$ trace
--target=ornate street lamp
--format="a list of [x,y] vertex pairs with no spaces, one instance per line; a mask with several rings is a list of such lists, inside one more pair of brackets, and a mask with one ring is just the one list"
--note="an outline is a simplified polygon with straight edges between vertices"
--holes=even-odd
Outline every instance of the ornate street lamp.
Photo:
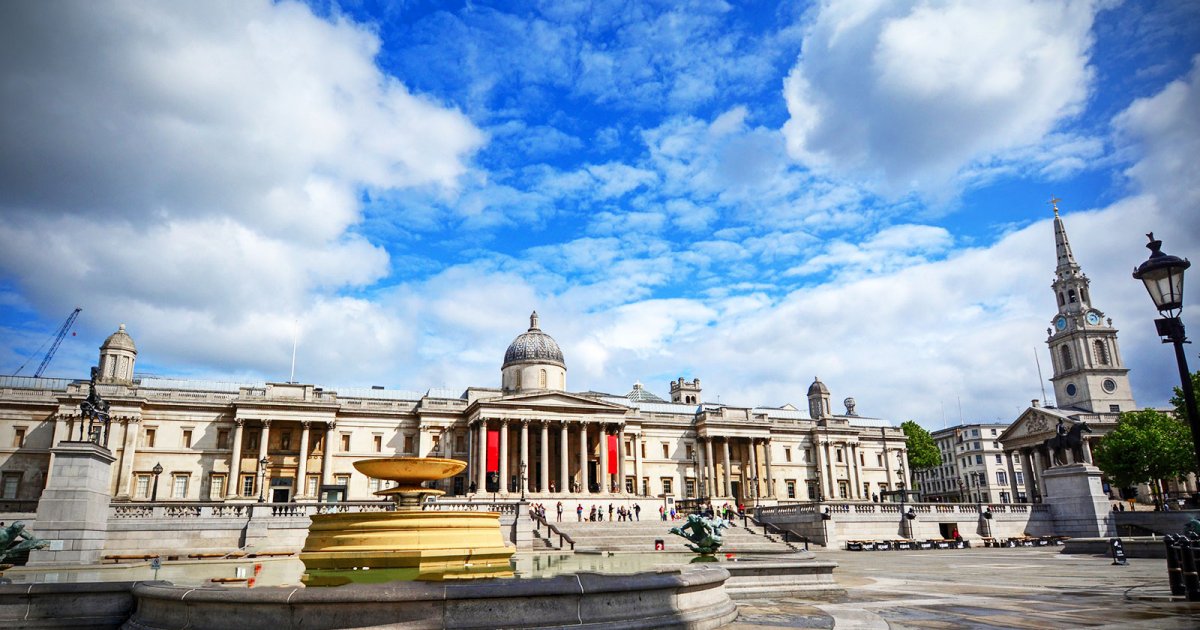
[[526,498],[526,482],[527,462],[521,462],[520,467],[521,500],[523,502]]
[[157,494],[159,479],[159,477],[164,470],[160,463],[156,463],[151,472],[153,473],[154,477],[153,481],[151,501],[154,502],[157,500]]
[[258,460],[259,468],[258,474],[259,480],[260,496],[259,494],[258,503],[265,503],[265,477],[266,467],[270,461],[265,456]]
[[1200,471],[1200,417],[1183,346],[1187,341],[1181,315],[1183,304],[1184,271],[1190,266],[1190,261],[1166,254],[1161,251],[1162,242],[1149,233],[1149,243],[1145,246],[1151,250],[1150,257],[1133,272],[1133,277],[1142,281],[1162,318],[1155,320],[1156,329],[1163,343],[1170,343],[1174,346],[1189,425],[1192,433],[1194,454],[1197,459],[1197,471]]

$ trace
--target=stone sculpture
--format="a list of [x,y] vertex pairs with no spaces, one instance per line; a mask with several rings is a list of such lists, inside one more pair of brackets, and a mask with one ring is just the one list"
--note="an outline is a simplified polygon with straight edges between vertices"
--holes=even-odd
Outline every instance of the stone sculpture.
[[682,526],[671,528],[668,532],[682,537],[690,541],[686,546],[692,551],[702,554],[715,554],[722,544],[722,537],[718,531],[729,526],[728,521],[718,518],[709,518],[696,514],[687,516],[686,522]]
[[0,530],[0,564],[21,555],[33,549],[42,549],[48,546],[49,542],[36,537],[25,530],[24,522],[18,521]]

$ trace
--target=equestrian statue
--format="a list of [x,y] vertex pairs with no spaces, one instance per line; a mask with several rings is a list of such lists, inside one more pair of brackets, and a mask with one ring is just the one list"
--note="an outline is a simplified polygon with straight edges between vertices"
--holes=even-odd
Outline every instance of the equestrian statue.
[[[1051,456],[1053,466],[1064,465],[1068,463],[1067,453],[1068,451],[1076,455],[1080,454],[1083,441],[1082,434],[1086,433],[1091,434],[1092,430],[1086,422],[1076,422],[1068,429],[1063,420],[1059,419],[1055,436],[1046,440],[1045,445]],[[1082,458],[1077,456],[1076,462]]]

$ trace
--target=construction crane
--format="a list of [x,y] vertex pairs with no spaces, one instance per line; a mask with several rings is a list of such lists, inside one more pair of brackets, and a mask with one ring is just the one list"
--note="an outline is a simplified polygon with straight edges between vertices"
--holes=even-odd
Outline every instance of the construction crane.
[[[36,378],[41,376],[54,356],[66,335],[73,325],[82,309],[77,306],[67,318],[55,334],[50,348],[45,355],[33,376]],[[18,374],[26,365],[23,364],[17,371]]]

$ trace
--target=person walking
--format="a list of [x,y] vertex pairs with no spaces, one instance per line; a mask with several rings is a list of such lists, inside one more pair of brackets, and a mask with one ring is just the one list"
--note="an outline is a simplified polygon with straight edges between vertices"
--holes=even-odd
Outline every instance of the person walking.
[[635,503],[633,508],[635,517],[637,521],[640,521],[640,505]]
[[583,511],[583,507],[581,503],[577,505],[577,521],[582,522]]
[[556,506],[557,512],[557,522],[562,522],[562,518],[564,510],[564,507],[562,501],[558,501]]

